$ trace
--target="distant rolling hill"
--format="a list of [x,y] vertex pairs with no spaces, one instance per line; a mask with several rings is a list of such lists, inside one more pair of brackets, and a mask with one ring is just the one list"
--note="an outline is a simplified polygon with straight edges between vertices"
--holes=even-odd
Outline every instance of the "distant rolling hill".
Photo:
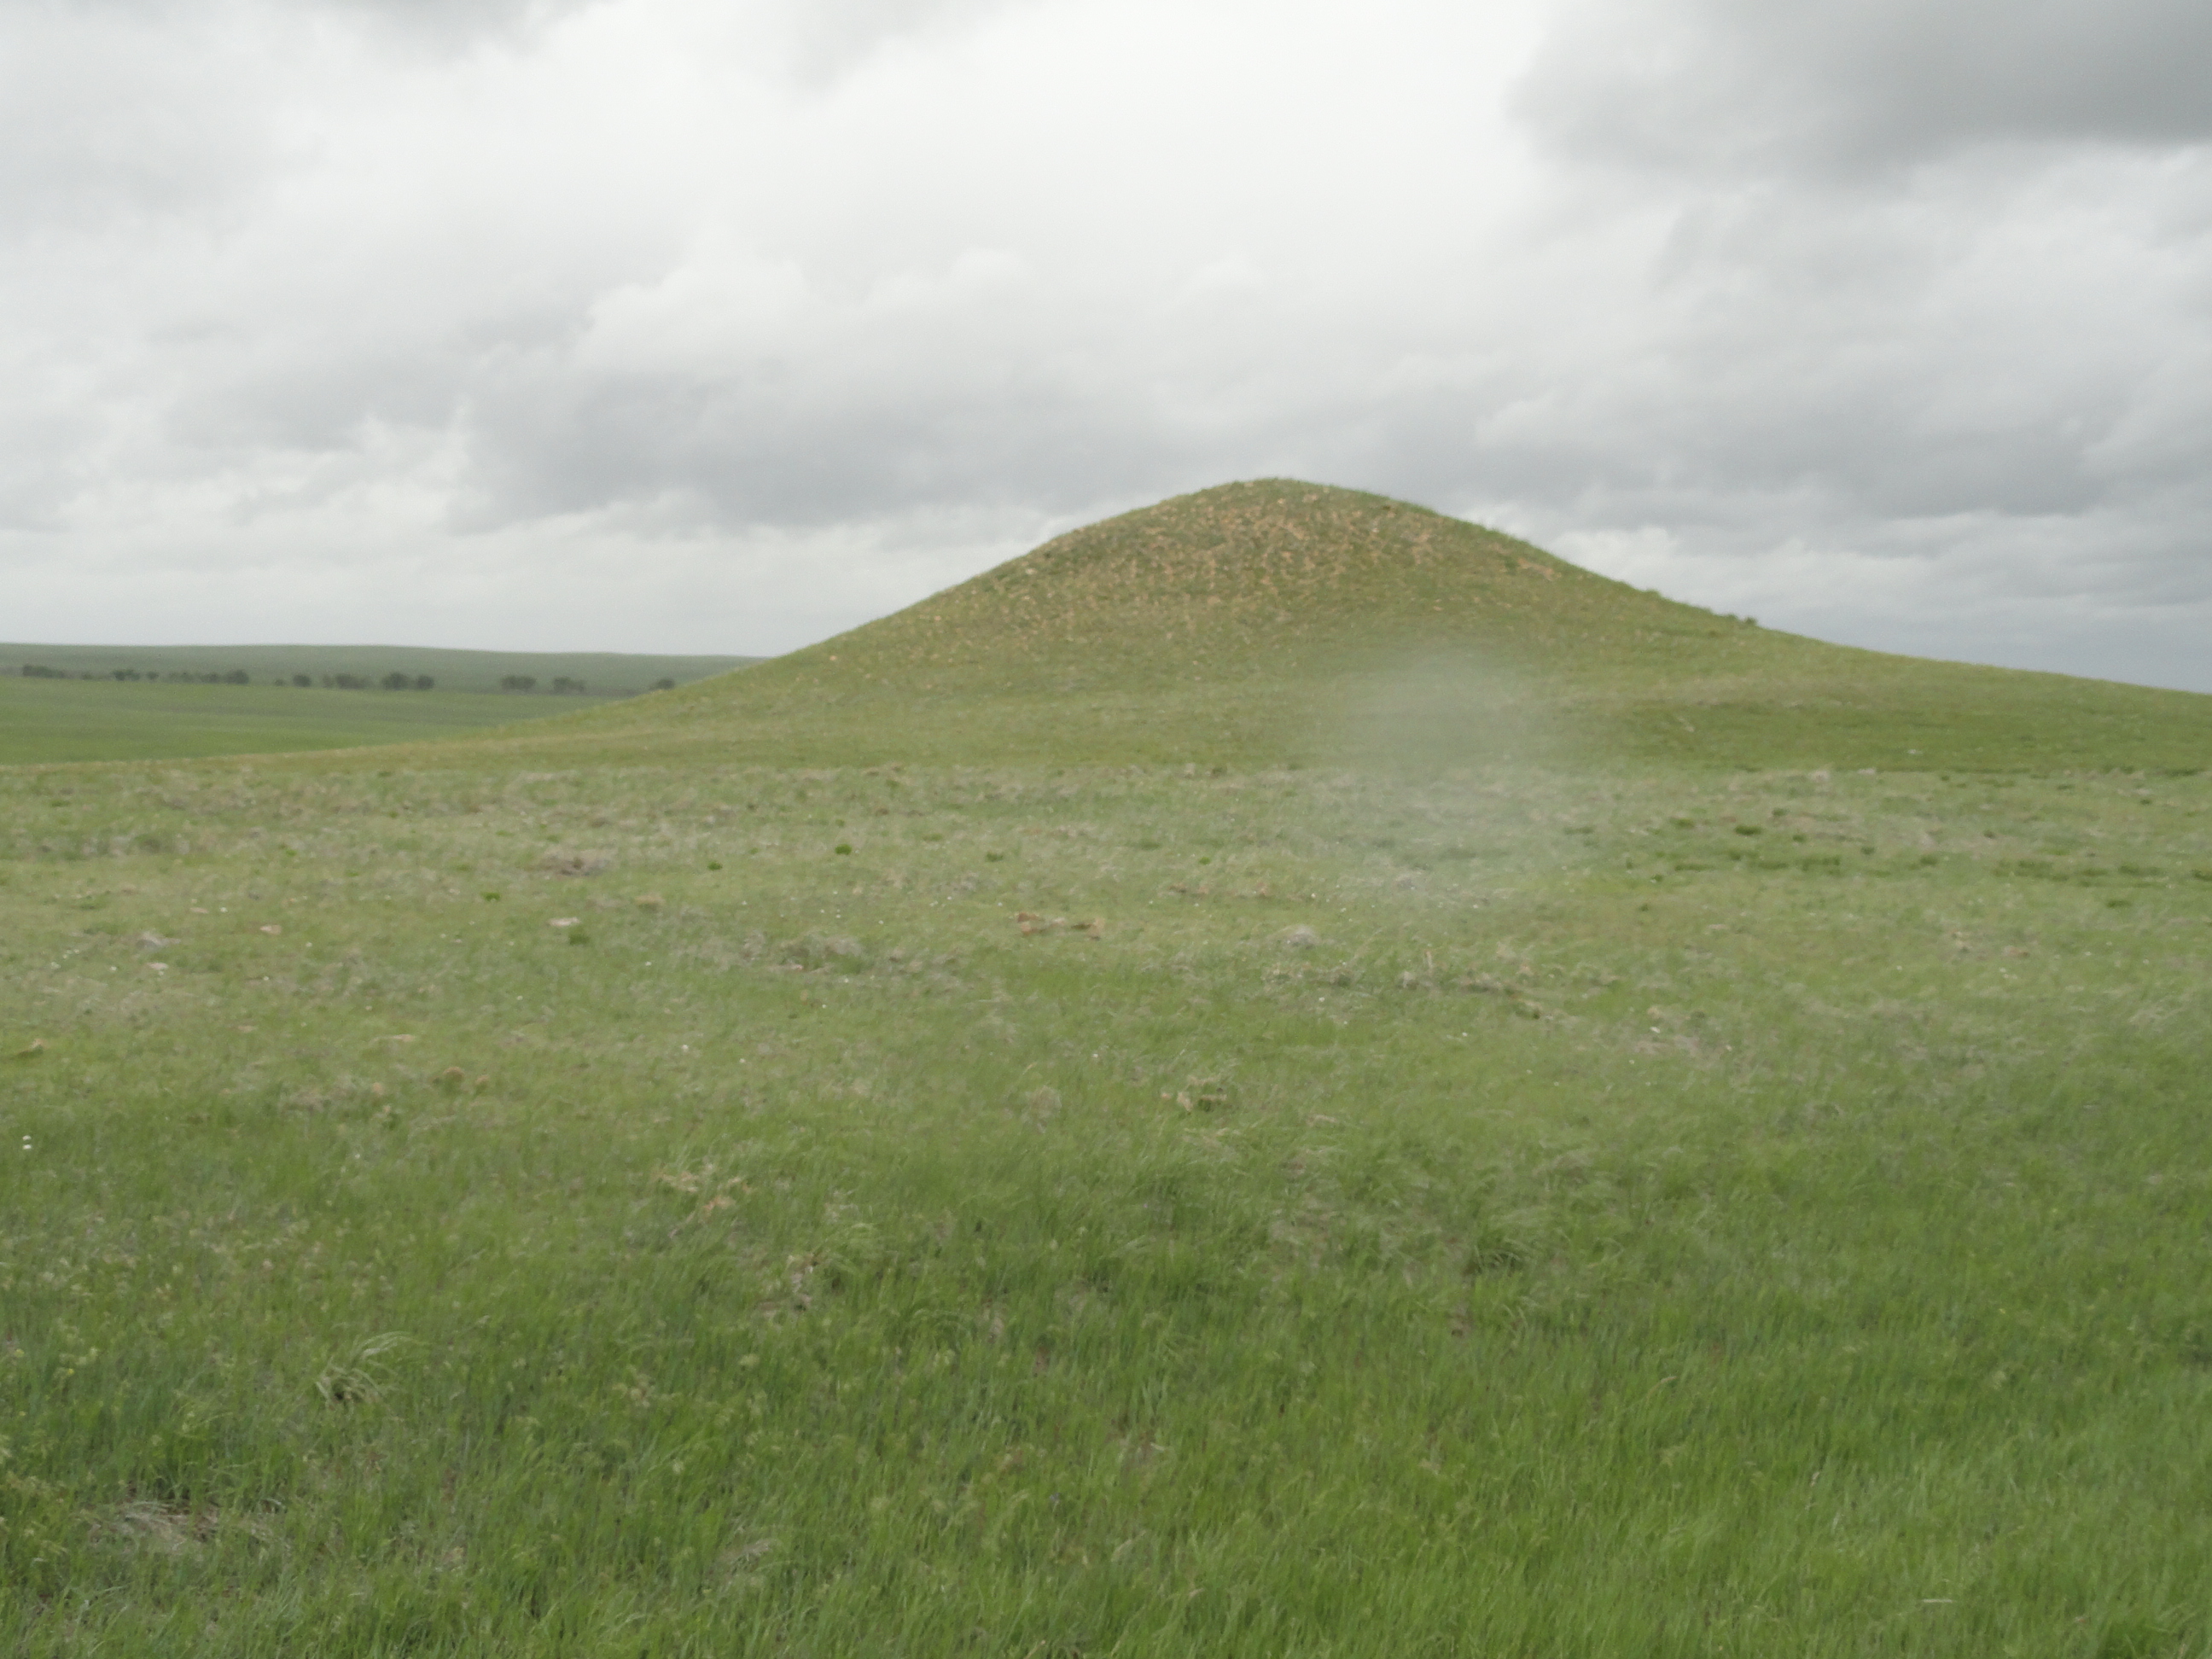
[[1506,757],[1644,759],[1711,766],[2197,770],[2212,765],[2212,696],[1888,655],[1775,632],[1607,580],[1499,532],[1382,496],[1291,481],[1267,480],[1213,488],[1085,527],[890,617],[749,670],[499,738],[545,759],[696,755],[775,763],[1017,760],[1272,763],[1367,758],[1430,765]]

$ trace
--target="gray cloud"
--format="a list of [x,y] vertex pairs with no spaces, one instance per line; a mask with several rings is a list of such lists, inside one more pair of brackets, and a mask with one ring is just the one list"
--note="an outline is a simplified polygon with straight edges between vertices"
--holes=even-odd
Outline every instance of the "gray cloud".
[[925,507],[1019,501],[1047,512],[1142,485],[1170,462],[1168,441],[1121,409],[1096,407],[1049,387],[1008,386],[988,399],[957,397],[861,398],[825,408],[794,407],[782,387],[750,386],[741,376],[708,384],[646,377],[568,378],[556,374],[507,377],[470,406],[473,493],[464,511],[470,524],[500,524],[611,506],[661,502],[692,520],[728,525],[817,526]]
[[2212,101],[2204,95],[2203,66],[2212,60],[2212,12],[2192,0],[1965,0],[1934,6],[1919,0],[1856,0],[1851,4],[1776,5],[1765,0],[1589,0],[1575,9],[1538,58],[1516,100],[1522,116],[1566,151],[1598,159],[1680,167],[1863,168],[1922,161],[1977,144],[2100,143],[2168,146],[2212,140]]
[[951,38],[1027,0],[790,0],[783,15],[791,69],[803,82],[817,86],[835,82],[900,42]]
[[[116,218],[174,218],[233,208],[257,185],[268,135],[258,99],[238,97],[239,82],[256,76],[255,52],[192,20],[149,18],[134,7],[96,6],[79,15],[40,6],[0,15],[6,49],[0,51],[0,244],[60,230],[94,228]],[[199,60],[200,76],[179,74],[179,53]]]
[[567,18],[604,0],[313,0],[320,5],[368,28],[381,44],[434,53],[466,50],[489,42],[526,47]]

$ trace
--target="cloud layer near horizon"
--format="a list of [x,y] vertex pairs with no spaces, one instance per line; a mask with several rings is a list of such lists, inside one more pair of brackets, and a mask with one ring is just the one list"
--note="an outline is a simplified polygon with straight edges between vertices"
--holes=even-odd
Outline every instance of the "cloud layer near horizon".
[[1233,477],[1285,473],[1377,489],[1505,526],[1609,574],[1780,625],[1862,644],[2212,689],[2212,107],[2189,76],[2212,42],[2201,8],[2144,3],[1775,8],[1742,0],[1536,0],[1498,8],[1083,0],[89,0],[0,7],[0,553],[9,637],[92,640],[363,639],[494,646],[761,652],[785,649],[902,605],[1088,518]]

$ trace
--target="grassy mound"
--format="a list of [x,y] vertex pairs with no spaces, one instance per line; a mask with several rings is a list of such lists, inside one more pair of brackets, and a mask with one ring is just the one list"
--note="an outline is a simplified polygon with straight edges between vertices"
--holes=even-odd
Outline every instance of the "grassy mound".
[[1207,489],[1079,530],[908,609],[787,657],[635,705],[536,730],[516,740],[533,753],[581,759],[686,752],[771,763],[1035,760],[1247,764],[1402,758],[1419,764],[1540,756],[1670,760],[1709,766],[2195,769],[2212,750],[2212,697],[1887,655],[1767,630],[1605,579],[1497,532],[1381,496],[1286,480]]

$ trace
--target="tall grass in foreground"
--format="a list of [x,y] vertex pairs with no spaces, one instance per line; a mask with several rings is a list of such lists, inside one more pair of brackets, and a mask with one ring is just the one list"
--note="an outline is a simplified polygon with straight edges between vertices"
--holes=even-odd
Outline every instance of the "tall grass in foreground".
[[1482,772],[1420,783],[1346,774],[1034,770],[82,774],[0,777],[6,1139],[0,1143],[0,1640],[21,1653],[2183,1654],[2212,1647],[2208,1179],[2202,1128],[2212,887],[2205,781]]

